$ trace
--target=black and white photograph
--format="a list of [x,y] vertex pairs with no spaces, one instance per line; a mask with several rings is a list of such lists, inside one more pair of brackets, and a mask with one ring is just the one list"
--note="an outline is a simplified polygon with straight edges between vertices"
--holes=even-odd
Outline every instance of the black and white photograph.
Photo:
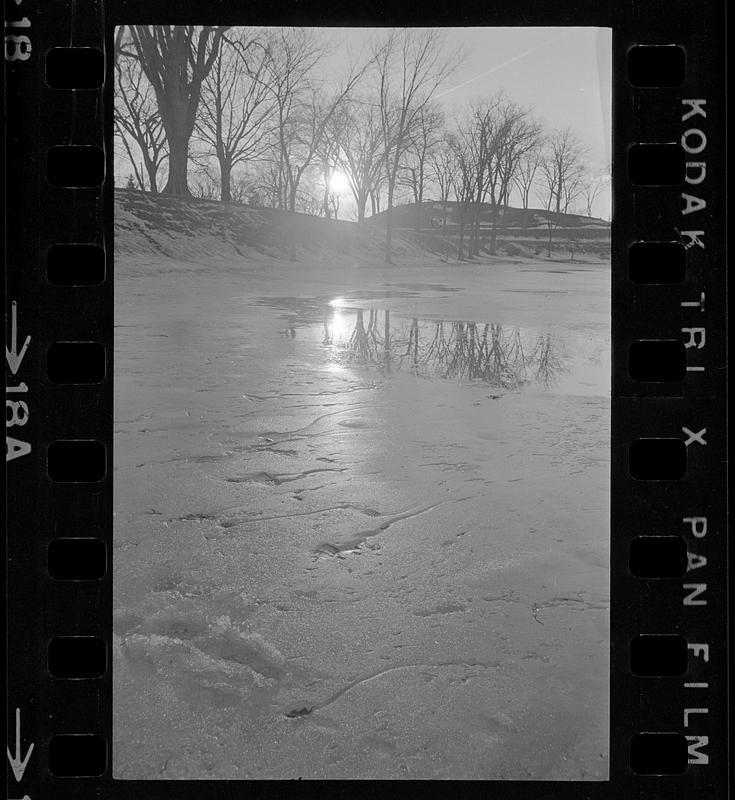
[[608,781],[609,775],[610,675],[610,530],[612,35],[607,27],[340,28],[130,25],[115,31],[114,101],[113,778],[121,780],[396,780]]

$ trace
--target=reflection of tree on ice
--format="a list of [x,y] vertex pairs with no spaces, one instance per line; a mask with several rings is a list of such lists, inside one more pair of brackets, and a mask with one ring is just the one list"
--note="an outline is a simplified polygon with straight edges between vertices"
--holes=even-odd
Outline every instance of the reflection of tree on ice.
[[[438,375],[448,379],[476,380],[508,389],[515,389],[527,382],[527,374],[530,369],[534,379],[548,386],[564,368],[555,339],[551,333],[539,336],[531,353],[527,355],[520,328],[507,329],[497,324],[456,321],[449,323],[438,321],[427,323],[413,317],[407,326],[392,326],[389,311],[384,311],[381,320],[379,311],[371,308],[366,325],[365,310],[356,310],[355,324],[345,348],[347,358],[352,363],[380,365],[387,369],[397,360],[399,368],[407,368],[414,374]],[[335,344],[333,332],[325,320],[323,344]]]
[[374,337],[369,336],[364,324],[364,314],[363,310],[358,310],[355,327],[350,338],[348,348],[350,360],[356,360],[366,362],[374,360],[374,353],[371,344],[371,337],[374,342]]
[[405,355],[409,357],[412,353],[412,364],[414,371],[418,364],[418,342],[419,336],[418,319],[414,318],[411,323],[409,334],[409,339]]
[[390,369],[391,351],[390,314],[390,311],[386,310],[384,313],[384,352],[383,359],[386,370]]
[[535,376],[537,380],[545,385],[549,385],[552,381],[556,373],[563,368],[561,360],[557,354],[551,334],[547,334],[539,337],[534,350],[531,356],[531,363],[536,362],[536,368]]

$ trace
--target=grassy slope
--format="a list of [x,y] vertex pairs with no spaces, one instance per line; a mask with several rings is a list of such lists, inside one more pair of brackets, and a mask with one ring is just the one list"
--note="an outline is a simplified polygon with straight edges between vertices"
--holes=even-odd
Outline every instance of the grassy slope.
[[[144,254],[154,253],[178,259],[196,259],[200,257],[245,258],[256,260],[287,259],[299,262],[315,259],[353,264],[383,262],[384,230],[380,219],[360,225],[353,222],[328,220],[312,216],[190,198],[184,199],[162,195],[154,196],[135,191],[115,190],[115,247],[117,253]],[[396,223],[405,226],[394,234],[394,256],[400,261],[440,257],[452,259],[456,257],[456,226],[450,223],[444,231],[426,227],[418,231],[412,229],[415,216],[413,208],[396,208]],[[555,257],[569,257],[569,242],[574,240],[578,257],[609,257],[609,224],[588,219],[585,233],[578,217],[559,215],[559,230],[554,232]],[[519,221],[509,214],[506,225],[499,230],[498,255],[543,255],[548,234],[547,226],[529,218],[524,228],[518,225]]]

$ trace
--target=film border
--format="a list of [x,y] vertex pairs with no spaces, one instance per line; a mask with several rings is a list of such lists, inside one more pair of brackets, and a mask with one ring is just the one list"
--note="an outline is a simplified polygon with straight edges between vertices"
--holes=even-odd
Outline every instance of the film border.
[[[519,2],[512,8],[446,7],[393,3],[341,11],[328,4],[294,12],[291,3],[271,3],[268,18],[249,19],[238,2],[221,2],[207,8],[177,2],[164,10],[169,24],[193,22],[289,24],[348,24],[523,25],[594,25],[614,28],[614,115],[612,557],[612,657],[611,780],[607,783],[492,782],[507,797],[625,797],[725,796],[727,542],[725,511],[725,268],[724,3],[643,2],[624,7],[606,3],[587,8]],[[243,787],[214,783],[112,781],[109,747],[105,771],[100,777],[66,778],[51,775],[48,765],[54,735],[89,734],[110,738],[112,676],[76,681],[52,679],[47,670],[47,646],[54,636],[99,636],[111,645],[112,332],[113,288],[111,180],[90,188],[60,188],[47,185],[46,150],[57,145],[100,146],[111,140],[111,90],[78,92],[54,90],[46,85],[45,56],[55,47],[97,47],[105,51],[110,76],[112,34],[117,24],[161,22],[162,8],[140,1],[41,4],[40,0],[14,0],[6,16],[6,54],[7,232],[6,413],[13,458],[8,461],[9,767],[9,798],[126,796],[237,796]],[[630,145],[641,142],[682,144],[688,160],[706,164],[706,176],[694,187],[633,187],[625,168]],[[686,343],[689,374],[672,396],[628,378],[627,347],[638,339],[680,339]],[[58,341],[97,341],[106,347],[108,367],[104,381],[95,387],[55,385],[47,378],[46,353]],[[690,554],[688,574],[681,580],[651,581],[631,577],[628,564],[630,540],[638,536],[683,536]],[[627,275],[627,250],[634,242],[677,240],[687,247],[687,279],[673,286],[632,284]],[[684,85],[663,89],[631,87],[626,78],[627,53],[634,44],[675,44],[685,49],[687,76]],[[636,437],[674,438],[686,444],[687,477],[675,482],[635,482],[628,473],[628,445]],[[687,639],[689,671],[680,677],[643,678],[632,675],[628,665],[630,639],[639,634],[679,634]],[[93,243],[106,248],[106,279],[96,286],[59,287],[46,280],[47,248],[58,243]],[[60,537],[99,537],[106,545],[106,573],[97,581],[52,580],[47,570],[48,545]],[[105,477],[94,483],[58,483],[47,477],[48,446],[56,440],[97,440],[107,447]],[[686,737],[688,766],[684,774],[666,777],[633,774],[629,766],[631,737],[640,732],[673,733]],[[286,793],[291,787],[273,784],[257,789],[264,794]],[[112,151],[106,147],[107,175],[112,175]],[[321,785],[320,790],[336,794],[345,789]]]

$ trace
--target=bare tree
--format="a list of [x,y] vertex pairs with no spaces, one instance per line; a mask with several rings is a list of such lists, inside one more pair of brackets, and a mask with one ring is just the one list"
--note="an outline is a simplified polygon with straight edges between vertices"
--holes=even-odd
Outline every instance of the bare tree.
[[549,170],[543,168],[544,164],[545,154],[543,154],[541,162],[543,181],[537,185],[536,196],[542,204],[547,213],[545,219],[548,231],[547,248],[547,257],[551,258],[553,247],[553,232],[556,225],[554,215],[552,209],[555,199],[554,187],[549,185],[548,175],[551,174]]
[[256,182],[253,173],[245,169],[240,169],[233,172],[231,178],[231,201],[238,204],[258,204],[258,200],[256,186]]
[[609,180],[608,174],[600,175],[593,175],[587,174],[583,176],[581,183],[581,195],[584,201],[587,214],[588,217],[592,217],[594,205],[599,195],[608,184]]
[[566,213],[571,203],[578,197],[581,190],[580,183],[583,170],[583,159],[586,154],[586,150],[570,127],[559,130],[553,130],[548,139],[540,165],[544,186],[544,193],[548,201],[547,208],[558,213]]
[[199,137],[209,145],[219,164],[222,201],[229,202],[232,198],[232,173],[237,166],[261,155],[265,148],[269,131],[268,123],[273,109],[272,99],[263,80],[268,54],[267,47],[248,30],[237,30],[232,37],[225,35],[209,73],[202,83],[201,102],[195,125]]
[[333,180],[335,172],[334,163],[336,159],[334,146],[334,142],[330,139],[325,141],[320,157],[323,187],[323,191],[321,211],[327,219],[331,219],[333,209],[338,211],[339,203],[338,195],[333,189]]
[[220,189],[218,178],[206,165],[197,165],[191,177],[191,193],[195,198],[210,200],[216,200]]
[[367,202],[378,186],[383,163],[382,150],[382,131],[380,126],[378,109],[367,101],[360,99],[354,99],[344,104],[335,118],[336,124],[333,128],[333,137],[338,145],[336,155],[337,165],[347,179],[356,204],[358,222],[364,222]]
[[490,161],[489,172],[490,197],[492,206],[492,223],[489,249],[491,254],[495,254],[496,248],[498,223],[501,211],[507,207],[514,178],[518,170],[521,159],[538,147],[541,137],[541,125],[531,117],[529,111],[511,102],[503,102],[499,111],[499,133],[496,152]]
[[519,160],[513,179],[513,183],[519,194],[523,210],[529,209],[531,192],[534,185],[537,173],[541,162],[542,152],[541,141],[537,145],[527,151]]
[[500,91],[495,96],[473,104],[463,124],[468,153],[472,163],[474,192],[469,255],[479,255],[480,247],[481,222],[488,204],[491,223],[489,249],[491,253],[495,252],[498,222],[503,209],[508,204],[511,188],[522,157],[533,148],[539,137],[540,126],[530,115],[529,111],[508,100]]
[[134,47],[134,53],[121,48],[122,54],[136,56],[154,91],[169,150],[168,178],[163,192],[178,195],[190,195],[187,179],[189,142],[194,129],[202,85],[217,57],[222,36],[226,28],[207,26],[130,26],[130,34]]
[[392,264],[392,236],[394,224],[392,211],[398,173],[403,156],[410,143],[410,133],[414,128],[417,117],[430,101],[435,90],[448,76],[459,62],[459,54],[447,57],[442,54],[444,38],[436,29],[405,29],[392,31],[382,40],[374,44],[373,51],[377,80],[378,104],[382,136],[382,150],[387,191],[385,261]]
[[399,175],[399,182],[410,189],[412,201],[415,205],[415,216],[414,225],[417,230],[420,225],[422,203],[430,169],[429,160],[431,154],[438,146],[441,140],[444,126],[444,116],[440,108],[428,103],[417,113],[413,129],[409,131],[408,137],[409,141]]
[[329,126],[340,105],[346,101],[353,87],[361,75],[361,71],[357,70],[350,73],[340,87],[332,95],[326,95],[315,88],[311,92],[309,105],[302,108],[302,113],[295,115],[293,120],[295,124],[291,126],[291,135],[282,148],[283,166],[287,189],[288,209],[294,212],[300,183],[307,169],[311,167],[320,151],[324,152],[325,144],[328,140]]
[[[115,60],[115,97],[113,118],[116,133],[122,142],[132,166],[137,184],[141,190],[149,189],[153,194],[158,192],[158,178],[160,170],[167,156],[166,139],[165,134],[152,87],[145,77],[138,60],[121,54]],[[138,154],[142,160],[139,165]]]
[[465,151],[472,174],[473,195],[472,200],[472,217],[470,221],[470,240],[468,248],[468,257],[479,254],[480,244],[481,212],[488,192],[493,184],[497,182],[497,158],[502,135],[500,125],[499,110],[503,101],[503,95],[499,93],[492,98],[472,104],[462,125],[462,136],[465,143]]
[[322,196],[320,213],[327,219],[331,219],[333,212],[338,212],[339,202],[339,196],[334,185],[335,179],[340,173],[337,166],[339,147],[339,131],[343,120],[339,115],[334,114],[328,125],[316,151],[316,159],[320,168]]
[[580,164],[570,171],[568,177],[564,184],[563,192],[562,213],[573,213],[575,207],[574,202],[583,195],[584,189],[585,166]]
[[[476,176],[475,153],[475,148],[470,129],[460,127],[457,132],[448,136],[447,141],[454,163],[452,168],[453,174],[452,186],[455,198],[459,223],[458,250],[458,260],[464,260],[463,242],[466,225],[470,218],[470,211],[475,195]],[[471,246],[468,246],[468,257],[471,257]]]
[[381,161],[380,168],[377,173],[373,184],[370,189],[371,213],[374,216],[381,213],[381,199],[383,196],[386,183],[386,177],[383,168],[383,162]]
[[447,215],[447,207],[454,184],[457,179],[457,160],[452,148],[451,137],[445,132],[437,147],[433,149],[428,158],[429,172],[429,179],[437,188],[439,201],[442,205],[443,211],[443,220],[442,225],[446,227]]
[[308,123],[309,114],[308,109],[311,93],[310,74],[325,52],[314,31],[303,28],[282,28],[275,32],[268,44],[268,56],[261,82],[268,91],[273,102],[275,119],[273,148],[274,152],[272,175],[274,179],[273,194],[277,198],[276,207],[295,210],[298,182],[303,174],[294,163],[295,155],[294,151],[303,135],[303,126]]

